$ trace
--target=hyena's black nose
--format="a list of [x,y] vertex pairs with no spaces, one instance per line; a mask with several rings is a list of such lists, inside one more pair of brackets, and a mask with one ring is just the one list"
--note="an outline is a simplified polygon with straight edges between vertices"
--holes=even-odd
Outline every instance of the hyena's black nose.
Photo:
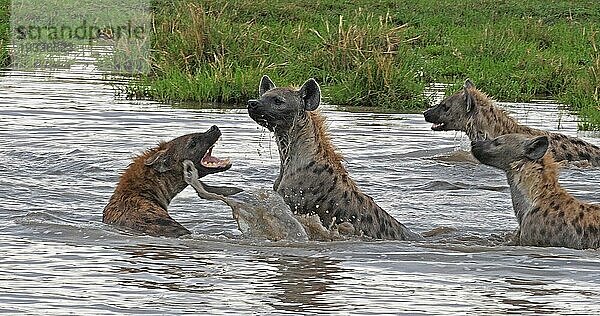
[[432,113],[432,108],[430,108],[426,110],[422,113],[423,115],[423,116],[427,118],[429,115],[430,117],[431,111]]
[[205,133],[205,134],[218,133],[220,134],[221,133],[219,128],[215,125],[211,126]]
[[256,100],[252,99],[248,101],[248,110],[250,111],[258,109],[258,108],[260,104],[258,100]]

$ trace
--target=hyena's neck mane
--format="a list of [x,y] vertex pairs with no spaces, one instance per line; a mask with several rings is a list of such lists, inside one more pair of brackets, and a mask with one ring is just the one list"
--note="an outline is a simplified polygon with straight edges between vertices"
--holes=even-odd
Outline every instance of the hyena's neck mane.
[[332,143],[328,133],[325,118],[319,111],[314,111],[310,112],[305,112],[305,115],[298,118],[292,128],[282,135],[277,135],[278,142],[282,163],[284,166],[294,161],[295,165],[308,164],[314,161],[324,163],[330,166],[337,172],[346,173],[346,171],[342,164],[343,158]]
[[470,89],[470,93],[475,99],[476,106],[475,111],[468,120],[465,132],[471,140],[492,139],[502,135],[513,133],[532,135],[545,135],[543,131],[538,130],[519,124],[514,118],[510,117],[506,111],[496,105],[493,99],[492,99],[484,93],[476,89]]
[[520,224],[527,213],[536,208],[543,209],[552,207],[552,205],[558,205],[558,202],[563,203],[576,199],[564,189],[560,185],[558,181],[558,167],[551,154],[547,153],[540,161],[515,162],[507,173],[508,180],[511,190],[514,210],[517,218]]
[[181,174],[172,170],[160,173],[150,166],[145,165],[145,160],[157,152],[165,148],[166,144],[161,142],[158,147],[147,150],[133,159],[133,161],[122,174],[115,190],[121,191],[124,196],[141,196],[157,203],[166,210],[172,199],[187,186]]

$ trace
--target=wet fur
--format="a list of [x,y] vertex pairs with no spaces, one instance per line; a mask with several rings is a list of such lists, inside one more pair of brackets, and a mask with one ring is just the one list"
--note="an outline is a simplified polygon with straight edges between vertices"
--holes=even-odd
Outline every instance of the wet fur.
[[178,237],[191,232],[169,216],[167,210],[168,206],[173,197],[184,189],[187,185],[180,176],[173,173],[163,174],[144,164],[149,157],[165,147],[167,143],[161,143],[157,148],[151,149],[137,157],[133,161],[121,176],[113,195],[104,210],[102,222],[128,228],[134,231],[154,236]]
[[[343,159],[332,143],[325,124],[325,119],[322,114],[315,110],[320,102],[320,89],[312,87],[312,90],[318,89],[319,99],[316,104],[312,104],[311,110],[305,110],[302,91],[307,84],[316,85],[316,82],[307,81],[299,90],[288,88],[274,88],[271,82],[270,89],[263,89],[264,80],[270,81],[266,75],[261,82],[261,99],[249,101],[249,112],[251,117],[260,124],[274,131],[280,154],[281,166],[279,175],[273,189],[280,194],[296,214],[317,214],[321,220],[324,227],[329,227],[332,223],[338,225],[349,221],[357,234],[379,239],[420,239],[421,236],[411,231],[391,216],[375,203],[372,198],[362,192],[348,174],[342,163]],[[275,105],[271,103],[281,96],[288,102],[284,105]],[[283,116],[282,111],[288,114]]]
[[[505,169],[510,187],[513,206],[519,225],[517,236],[519,244],[535,246],[559,246],[580,249],[600,247],[600,205],[591,204],[580,201],[567,192],[558,182],[558,169],[551,152],[544,151],[545,155],[538,159],[530,159],[507,151],[493,153],[497,156],[501,155],[504,157],[490,157],[489,143],[494,141],[491,140],[474,143],[473,150],[476,157],[484,163],[489,162],[489,159],[505,159],[509,165]],[[521,134],[519,138],[511,138],[513,143],[527,138]]]
[[[168,142],[162,142],[156,147],[148,150],[133,159],[133,161],[122,174],[113,194],[103,212],[103,222],[125,228],[135,232],[155,236],[177,237],[190,234],[189,230],[173,219],[167,212],[167,208],[173,198],[184,189],[187,185],[183,178],[183,167],[181,161],[189,159],[199,162],[208,148],[215,142],[221,133],[215,125],[208,133],[197,133],[185,135]],[[208,170],[198,166],[201,171],[201,176],[228,169],[228,167],[217,170]]]

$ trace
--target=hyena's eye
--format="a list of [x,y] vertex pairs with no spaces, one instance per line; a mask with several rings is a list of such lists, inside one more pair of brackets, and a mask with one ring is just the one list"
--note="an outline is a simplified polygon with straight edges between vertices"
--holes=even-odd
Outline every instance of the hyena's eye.
[[492,145],[495,146],[500,146],[502,144],[500,140],[496,139],[494,141],[493,139]]
[[274,104],[279,106],[285,103],[285,101],[283,99],[279,98],[275,98],[274,102],[276,103]]
[[447,111],[449,110],[449,106],[445,103],[443,103],[441,104],[443,111]]
[[193,148],[197,146],[198,144],[198,140],[195,138],[193,138],[189,140],[187,145],[189,148]]

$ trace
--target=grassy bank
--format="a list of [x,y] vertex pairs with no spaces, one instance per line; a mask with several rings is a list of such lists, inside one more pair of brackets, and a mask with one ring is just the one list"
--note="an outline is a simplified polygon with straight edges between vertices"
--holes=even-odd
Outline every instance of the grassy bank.
[[236,1],[214,0],[182,0],[178,1],[156,1],[154,5],[156,36],[154,41],[153,72],[141,82],[150,88],[134,87],[132,91],[160,100],[241,103],[256,96],[256,87],[261,74],[268,74],[280,85],[300,84],[309,77],[315,77],[324,87],[329,103],[357,106],[375,106],[406,111],[422,109],[427,103],[421,92],[429,82],[459,83],[469,76],[482,89],[497,99],[505,101],[525,101],[535,98],[553,98],[571,105],[585,116],[584,128],[600,128],[600,113],[597,108],[600,86],[600,55],[598,48],[600,25],[600,3],[594,0],[580,1],[537,0],[527,1],[466,0],[459,2],[448,0],[364,0],[342,3],[336,0],[315,1],[308,5],[280,0],[244,0]]
[[245,103],[248,98],[255,97],[258,81],[263,74],[268,74],[279,84],[300,84],[311,76],[323,84],[330,102],[338,104],[397,106],[416,109],[426,104],[421,94],[425,83],[415,76],[413,69],[419,58],[410,47],[407,28],[396,24],[391,15],[381,15],[361,9],[357,6],[338,5],[336,1],[318,3],[307,8],[282,1],[255,1],[244,0],[235,2],[219,1],[169,1],[156,3],[156,32],[154,62],[155,73],[145,81],[151,86],[151,97],[163,100],[191,100],[204,102]]
[[[536,98],[552,98],[571,106],[583,116],[582,129],[600,129],[600,2],[593,0],[506,0],[502,1],[492,0],[360,0],[349,2],[333,0],[317,0],[309,4],[279,0],[155,0],[153,4],[154,19],[153,30],[152,72],[130,86],[128,92],[133,96],[144,96],[163,101],[179,101],[233,103],[245,103],[247,99],[255,97],[259,78],[264,74],[271,76],[278,85],[300,84],[309,77],[314,77],[321,83],[329,103],[351,106],[375,106],[383,110],[414,111],[423,109],[428,104],[422,93],[428,83],[439,82],[455,84],[448,90],[453,92],[465,78],[469,77],[484,91],[501,101],[526,101]],[[8,42],[9,0],[0,0],[0,64],[5,65],[8,59],[4,45]]]
[[10,0],[0,0],[0,67],[4,67],[8,65],[9,61],[8,54],[6,47],[10,39],[9,34],[10,14],[9,16],[10,4]]

